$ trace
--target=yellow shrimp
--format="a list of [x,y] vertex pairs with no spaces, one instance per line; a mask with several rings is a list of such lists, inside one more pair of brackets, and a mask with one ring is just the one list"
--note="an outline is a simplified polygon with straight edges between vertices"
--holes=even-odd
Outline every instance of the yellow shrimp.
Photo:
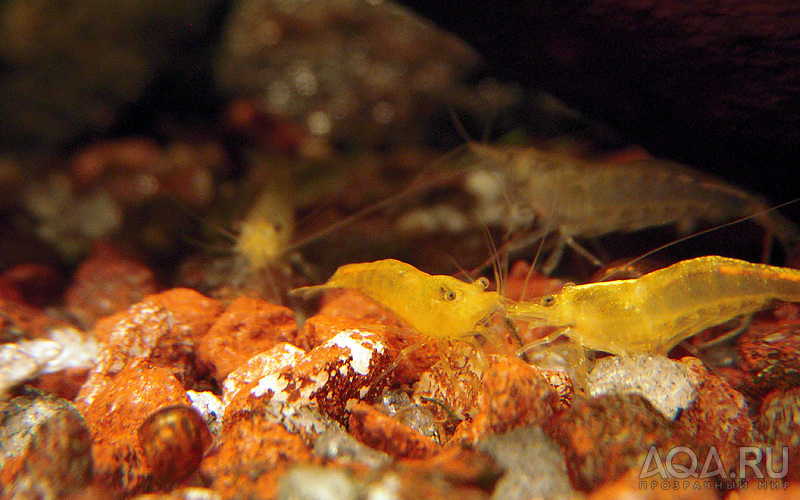
[[[717,256],[708,256],[683,261],[634,279],[565,286],[559,294],[543,296],[539,302],[521,302],[506,304],[508,317],[564,328],[555,335],[563,334],[584,347],[619,355],[642,353],[665,353],[682,341],[706,329],[737,317],[758,311],[771,300],[800,302],[800,270],[750,263],[745,261]],[[551,340],[552,336],[525,346],[524,351],[537,344]]]
[[374,262],[350,264],[339,267],[329,281],[324,284],[296,289],[292,293],[307,294],[338,288],[352,288],[358,290],[392,311],[416,329],[422,337],[421,341],[413,343],[404,349],[390,367],[375,379],[380,380],[394,368],[402,357],[431,340],[435,340],[443,369],[452,381],[461,401],[465,404],[470,400],[448,359],[443,347],[446,342],[464,341],[476,346],[473,336],[479,331],[480,323],[503,306],[504,300],[499,292],[487,291],[488,280],[481,278],[472,283],[467,283],[447,275],[431,275],[417,269],[411,265],[394,259],[387,259]]
[[417,269],[411,265],[394,259],[387,259],[374,262],[350,264],[339,267],[329,281],[321,285],[293,289],[293,294],[309,294],[337,288],[351,288],[356,289],[388,308],[410,324],[425,338],[443,341],[464,340],[475,334],[478,324],[502,306],[503,300],[499,293],[486,290],[489,281],[480,279],[472,283],[467,283],[447,275],[431,275]]
[[273,175],[265,185],[242,223],[241,228],[234,244],[234,251],[245,258],[251,267],[256,270],[263,269],[280,262],[292,248],[292,241],[295,229],[294,209],[291,198],[291,182],[289,172],[274,168]]

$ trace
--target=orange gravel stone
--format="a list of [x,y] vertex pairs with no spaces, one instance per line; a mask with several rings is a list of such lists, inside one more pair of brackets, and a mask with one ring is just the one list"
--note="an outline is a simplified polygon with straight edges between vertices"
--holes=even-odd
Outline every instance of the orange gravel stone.
[[602,486],[593,492],[586,500],[616,500],[620,499],[635,500],[715,500],[719,498],[713,488],[713,483],[700,479],[690,478],[665,482],[658,476],[645,480],[639,478],[640,470],[634,468],[616,480]]
[[77,405],[89,405],[97,393],[121,370],[133,360],[142,358],[154,365],[168,368],[188,390],[195,387],[198,378],[204,375],[204,369],[196,363],[195,342],[205,334],[222,311],[221,303],[191,290],[177,288],[147,297],[144,301],[136,304],[127,311],[99,321],[94,331],[99,342],[105,342],[98,355],[97,362],[86,383],[81,389],[76,400]]
[[247,362],[250,358],[259,353],[268,350],[280,342],[294,343],[297,335],[297,326],[293,313],[290,309],[272,304],[260,299],[242,296],[232,302],[203,337],[197,343],[197,354],[200,361],[210,368],[211,376],[221,383],[233,371]]
[[386,415],[361,400],[353,406],[349,420],[350,433],[363,443],[373,448],[384,452],[395,458],[424,458],[438,453],[442,448],[432,440],[418,431],[400,423],[397,419]]
[[272,499],[276,496],[279,479],[291,464],[307,462],[311,460],[311,451],[299,435],[288,431],[281,425],[263,416],[252,415],[238,420],[224,432],[222,445],[217,453],[206,458],[201,465],[201,473],[210,479],[213,489],[224,498]]
[[189,401],[181,384],[166,368],[159,367],[140,359],[123,368],[104,388],[97,393],[89,405],[81,409],[92,437],[92,450],[96,473],[100,482],[112,488],[120,488],[126,492],[140,492],[149,490],[158,485],[145,461],[137,430],[152,413],[163,407],[179,404],[188,405]]
[[455,437],[456,443],[473,444],[491,434],[501,434],[521,426],[540,425],[553,417],[562,407],[558,394],[542,371],[517,359],[497,356],[491,366],[483,376],[483,391],[477,411],[472,421],[463,423]]
[[73,277],[72,282],[65,294],[65,307],[79,322],[84,329],[89,328],[100,318],[125,310],[133,304],[140,301],[146,296],[157,292],[159,288],[154,274],[149,268],[138,262],[125,256],[111,244],[100,242],[94,245],[88,258],[83,261]]

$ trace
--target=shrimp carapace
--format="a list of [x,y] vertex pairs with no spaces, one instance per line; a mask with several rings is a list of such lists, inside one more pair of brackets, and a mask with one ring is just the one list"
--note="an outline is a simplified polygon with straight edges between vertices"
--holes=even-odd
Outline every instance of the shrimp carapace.
[[502,307],[503,299],[497,292],[487,290],[488,281],[480,279],[472,283],[467,283],[447,275],[431,275],[419,270],[411,265],[394,259],[387,259],[374,262],[342,265],[325,284],[295,289],[292,294],[309,294],[337,288],[351,288],[356,289],[388,308],[406,321],[427,339],[454,341],[467,338],[475,333],[480,322]]
[[621,162],[593,161],[573,156],[551,153],[532,147],[498,147],[473,143],[469,148],[481,169],[499,172],[504,195],[509,200],[513,214],[509,231],[527,230],[536,217],[539,227],[523,241],[534,241],[556,232],[559,239],[544,267],[546,275],[554,270],[566,245],[591,258],[591,254],[578,244],[576,239],[588,239],[616,232],[625,233],[657,226],[675,225],[679,233],[689,234],[700,220],[713,225],[749,217],[789,250],[800,240],[797,226],[770,208],[762,198],[684,165],[658,158],[647,158]]
[[740,316],[756,312],[772,300],[800,302],[800,270],[772,266],[717,256],[707,256],[683,261],[634,279],[565,286],[561,293],[543,296],[539,301],[506,303],[506,313],[510,318],[564,328],[560,333],[586,348],[618,355],[641,353],[665,353],[682,341],[706,329]]

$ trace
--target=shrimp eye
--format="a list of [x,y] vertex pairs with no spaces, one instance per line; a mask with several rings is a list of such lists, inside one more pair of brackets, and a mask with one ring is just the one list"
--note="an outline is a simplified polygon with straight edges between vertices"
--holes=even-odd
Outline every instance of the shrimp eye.
[[490,284],[488,279],[484,277],[481,277],[476,281],[483,290],[485,290],[489,287],[489,283]]
[[451,290],[444,287],[441,287],[441,291],[443,299],[446,301],[452,301],[456,300],[457,296],[457,292],[455,290]]
[[541,305],[545,307],[547,307],[552,306],[555,302],[555,297],[552,295],[543,295],[541,299]]

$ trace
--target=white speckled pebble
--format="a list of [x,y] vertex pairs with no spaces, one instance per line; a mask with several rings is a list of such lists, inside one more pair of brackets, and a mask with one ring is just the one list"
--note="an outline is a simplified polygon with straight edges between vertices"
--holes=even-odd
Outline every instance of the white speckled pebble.
[[614,356],[603,358],[597,361],[587,380],[587,388],[590,396],[595,397],[606,394],[640,394],[653,404],[664,416],[674,420],[682,410],[688,407],[696,397],[698,381],[690,374],[686,366],[663,356],[635,355],[631,356]]

